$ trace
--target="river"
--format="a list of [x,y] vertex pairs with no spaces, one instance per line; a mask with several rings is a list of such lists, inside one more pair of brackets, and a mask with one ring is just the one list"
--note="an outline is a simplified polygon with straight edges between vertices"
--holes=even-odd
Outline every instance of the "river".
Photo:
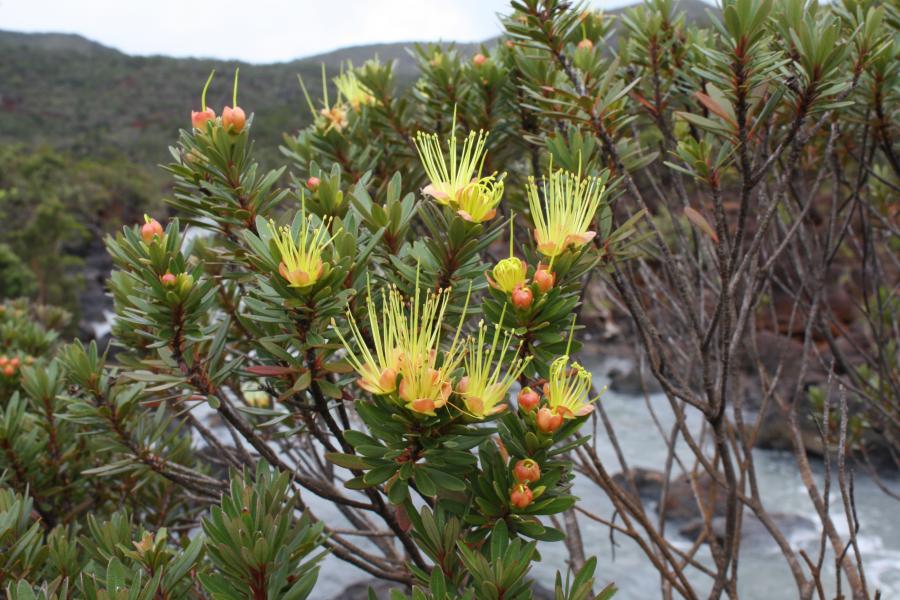
[[[879,589],[884,599],[900,598],[900,502],[886,496],[869,477],[857,473],[855,483],[855,500],[861,527],[858,537],[870,592]],[[622,600],[660,598],[659,577],[635,542],[621,535],[615,537],[616,547],[613,553],[608,528],[582,517],[580,521],[587,554],[598,557],[597,583],[614,582],[620,591],[616,596]],[[629,466],[663,469],[667,448],[656,430],[643,400],[606,391],[601,399],[612,422]],[[797,598],[797,589],[781,553],[766,534],[744,540],[739,563],[739,594],[749,600],[791,600]],[[803,516],[813,523],[819,521],[789,452],[756,450],[754,457],[764,504],[769,511]],[[347,585],[368,579],[365,573],[331,556],[326,559],[312,598],[338,600]],[[543,561],[535,565],[532,574],[551,588],[556,570],[564,567],[568,556],[563,543],[544,543],[539,546]],[[577,478],[574,491],[585,508],[605,518],[612,517],[612,505],[600,489],[583,478]],[[805,548],[814,561],[818,554],[820,532],[810,525],[794,528],[789,535],[791,546]],[[314,512],[328,522],[343,527],[345,522],[333,507],[310,497]],[[663,428],[670,428],[674,420],[664,396],[657,395],[650,398]],[[847,523],[839,495],[833,492],[831,499],[831,516],[841,534],[847,532]],[[618,471],[611,445],[601,436],[597,449],[611,472]],[[826,593],[832,598],[835,586],[833,553],[828,552],[825,562]],[[607,381],[609,363],[593,366],[596,382],[602,387]],[[687,549],[691,545],[688,539],[679,535],[675,526],[667,526],[668,538]],[[695,570],[691,576],[701,590],[707,590],[709,578]],[[820,487],[823,479],[822,464],[815,460],[814,466]],[[900,494],[900,481],[895,477],[885,483]],[[704,547],[699,558],[711,565],[709,553]]]

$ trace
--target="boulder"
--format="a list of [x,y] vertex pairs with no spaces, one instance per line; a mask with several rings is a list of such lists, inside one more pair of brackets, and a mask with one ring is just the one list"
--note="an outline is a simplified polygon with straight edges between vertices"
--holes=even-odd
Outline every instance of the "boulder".
[[[636,467],[629,470],[631,478],[636,488],[637,496],[643,501],[658,501],[660,496],[664,479],[664,474],[658,470]],[[635,490],[632,489],[628,478],[624,472],[615,473],[612,478],[619,486],[634,495]]]
[[652,394],[661,393],[662,387],[646,367],[641,374],[635,363],[627,371],[623,371],[616,368],[611,369],[608,373],[610,380],[609,388],[613,391],[620,394],[634,396],[643,396],[644,393]]
[[660,513],[660,508],[664,509],[664,513],[668,519],[679,521],[688,521],[701,518],[702,514],[698,506],[701,502],[706,512],[711,510],[715,516],[724,515],[728,493],[703,472],[696,476],[699,499],[695,494],[689,478],[685,475],[681,475],[669,483],[665,503],[657,509]]
[[[773,542],[771,535],[764,525],[755,515],[745,512],[743,518],[741,528],[741,545],[748,544],[761,546]],[[792,513],[771,513],[770,516],[779,530],[788,538],[800,530],[815,531],[817,526],[813,520],[801,515]],[[687,523],[679,529],[679,533],[694,541],[701,535],[704,527],[702,519],[698,518]],[[711,530],[716,539],[721,542],[724,538],[725,526],[725,516],[717,516],[711,520]]]

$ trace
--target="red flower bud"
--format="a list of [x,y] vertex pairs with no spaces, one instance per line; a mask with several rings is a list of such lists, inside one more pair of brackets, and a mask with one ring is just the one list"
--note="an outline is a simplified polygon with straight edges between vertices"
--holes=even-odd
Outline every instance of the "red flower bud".
[[479,67],[485,63],[487,59],[483,54],[479,53],[472,58],[473,62],[476,67]]
[[312,176],[307,179],[306,183],[306,187],[311,191],[315,192],[318,188],[320,184],[320,178]]
[[556,413],[555,415],[548,407],[543,407],[538,412],[536,418],[536,423],[539,430],[546,434],[552,433],[559,429],[563,421],[563,415]]
[[589,50],[593,48],[593,42],[590,40],[585,38],[580,41],[577,45],[578,49],[587,49]]
[[534,282],[541,293],[545,293],[551,289],[555,284],[555,274],[547,269],[544,265],[539,264],[533,278]]
[[3,374],[8,377],[12,377],[16,372],[16,368],[11,365],[6,365],[3,370]]
[[244,112],[240,107],[236,106],[233,108],[227,106],[223,109],[222,116],[222,124],[226,129],[235,133],[240,133],[244,128],[246,121],[246,116]]
[[518,309],[523,310],[531,307],[533,300],[533,293],[529,287],[520,286],[512,291],[512,304]]
[[205,128],[207,122],[210,121],[215,120],[216,115],[212,108],[209,107],[201,111],[192,111],[191,118],[192,125],[194,129],[201,129]]
[[540,479],[541,472],[538,463],[531,459],[524,459],[518,461],[514,467],[513,473],[519,483],[524,484],[534,482]]
[[9,365],[15,368],[17,368],[20,364],[20,360],[18,357],[14,357],[9,361]]
[[510,502],[512,506],[518,509],[524,509],[532,503],[533,498],[533,494],[527,485],[520,483],[513,488],[510,495]]
[[520,408],[526,412],[530,412],[536,408],[540,400],[539,395],[529,387],[522,388],[517,397],[518,405]]
[[145,244],[151,244],[157,237],[161,239],[164,237],[164,230],[160,223],[154,219],[149,219],[141,228],[141,237]]
[[162,284],[167,287],[173,287],[177,281],[177,277],[173,274],[170,271],[160,277]]

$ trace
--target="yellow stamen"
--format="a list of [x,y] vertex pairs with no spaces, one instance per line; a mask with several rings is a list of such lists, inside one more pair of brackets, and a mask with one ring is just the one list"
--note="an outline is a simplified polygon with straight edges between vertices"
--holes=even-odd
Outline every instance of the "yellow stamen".
[[460,391],[467,409],[472,416],[483,418],[500,412],[506,408],[504,402],[507,398],[509,390],[516,381],[531,360],[530,356],[523,358],[519,357],[521,342],[514,352],[512,360],[504,375],[502,371],[505,357],[511,346],[513,335],[511,331],[506,331],[502,341],[500,327],[496,327],[490,347],[485,342],[487,327],[482,320],[479,324],[477,340],[470,338],[468,345],[468,352],[465,357],[465,384]]
[[589,230],[596,212],[605,194],[605,182],[599,178],[588,177],[583,179],[579,175],[561,170],[551,173],[549,179],[542,178],[544,202],[541,202],[538,186],[533,177],[529,178],[528,187],[529,204],[535,227],[534,234],[538,249],[545,256],[554,258],[572,247],[578,248],[592,240],[597,233]]
[[304,203],[299,218],[302,223],[295,222],[292,227],[285,226],[279,227],[270,219],[269,228],[281,258],[279,272],[288,283],[290,287],[301,288],[309,287],[317,282],[324,269],[323,253],[335,237],[327,233],[332,219],[326,218],[319,227],[313,228],[312,220],[306,213]]
[[347,71],[342,71],[339,76],[333,78],[333,82],[338,90],[339,96],[343,96],[350,105],[354,111],[359,111],[362,106],[374,103],[374,97],[368,87],[361,83],[352,67],[350,63]]

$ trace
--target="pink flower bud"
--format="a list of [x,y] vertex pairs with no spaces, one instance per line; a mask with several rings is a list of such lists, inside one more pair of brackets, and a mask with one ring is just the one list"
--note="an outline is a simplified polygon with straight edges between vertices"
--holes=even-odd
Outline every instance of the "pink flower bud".
[[527,508],[532,503],[533,497],[533,493],[527,485],[520,483],[513,488],[510,495],[510,503],[516,508],[521,510]]
[[164,230],[160,223],[156,220],[151,218],[145,222],[145,223],[141,228],[141,237],[144,242],[149,245],[151,243],[157,238],[162,239],[164,236]]
[[525,484],[539,480],[541,475],[540,465],[532,459],[524,459],[518,461],[514,467],[513,473],[518,482],[522,484]]
[[512,293],[512,303],[517,309],[524,310],[531,307],[533,300],[533,294],[530,288],[523,286],[518,286]]
[[207,122],[215,120],[216,115],[212,108],[209,107],[201,111],[192,111],[191,118],[192,125],[194,129],[204,129]]
[[228,130],[234,133],[240,133],[244,128],[246,121],[246,116],[244,110],[237,106],[233,108],[227,106],[223,109],[222,116],[222,125]]
[[6,365],[3,370],[3,374],[7,377],[12,377],[16,372],[16,368],[11,365]]
[[585,49],[589,50],[593,48],[593,42],[586,38],[580,41],[577,45],[578,49]]
[[548,407],[543,407],[537,412],[536,422],[538,429],[545,434],[553,433],[562,425],[563,419],[563,415],[556,413],[555,415]]
[[160,277],[160,280],[163,285],[167,287],[172,287],[176,284],[177,280],[176,276],[169,271]]
[[483,54],[479,53],[472,58],[473,62],[476,67],[479,67],[485,63],[487,59]]
[[547,269],[544,265],[538,265],[538,266],[533,279],[540,292],[545,293],[551,289],[555,283],[555,274]]
[[318,188],[320,184],[320,178],[312,176],[307,179],[306,183],[306,187],[311,191],[315,192]]
[[536,408],[540,400],[539,395],[529,387],[524,387],[519,393],[517,399],[519,407],[526,412],[530,412]]

